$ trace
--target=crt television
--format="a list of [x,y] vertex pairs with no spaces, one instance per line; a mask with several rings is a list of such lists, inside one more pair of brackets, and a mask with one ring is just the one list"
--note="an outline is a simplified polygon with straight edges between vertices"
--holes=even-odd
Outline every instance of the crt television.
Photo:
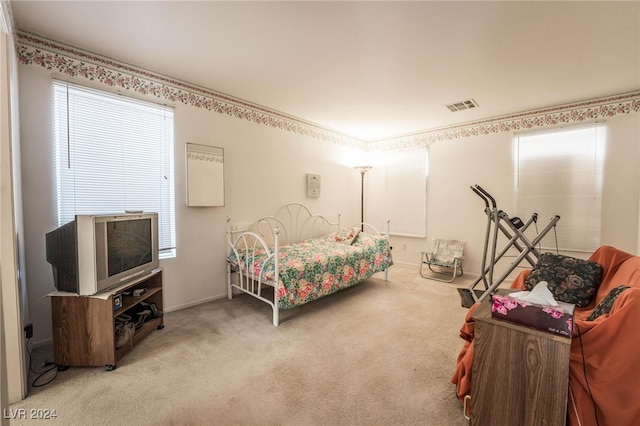
[[124,283],[159,267],[158,230],[158,220],[157,213],[128,213],[104,215],[76,215],[74,220],[46,234],[46,259],[52,266],[55,286],[58,291],[72,292],[81,295],[92,295]]

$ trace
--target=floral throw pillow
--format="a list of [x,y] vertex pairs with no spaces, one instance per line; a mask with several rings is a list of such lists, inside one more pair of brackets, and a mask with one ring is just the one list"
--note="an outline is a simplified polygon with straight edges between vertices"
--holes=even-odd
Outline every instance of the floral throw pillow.
[[578,307],[586,307],[595,296],[601,280],[602,269],[598,263],[553,253],[543,253],[525,282],[526,290],[532,290],[539,281],[547,281],[549,289],[556,300],[568,303],[574,304]]
[[348,245],[351,245],[358,235],[362,229],[354,227],[347,227],[349,228],[344,228],[336,232],[329,235],[329,240],[341,243]]

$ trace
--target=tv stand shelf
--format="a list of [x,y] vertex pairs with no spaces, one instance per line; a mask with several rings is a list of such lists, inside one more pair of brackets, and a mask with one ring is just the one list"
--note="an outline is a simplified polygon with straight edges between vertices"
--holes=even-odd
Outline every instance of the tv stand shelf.
[[145,301],[150,298],[158,292],[163,290],[160,288],[151,288],[144,294],[138,297],[130,296],[123,296],[123,306],[120,308],[114,311],[114,317],[115,317],[128,310],[132,307],[140,303]]
[[[109,371],[115,369],[118,362],[140,342],[153,331],[164,327],[163,317],[154,318],[150,315],[135,332],[131,340],[117,349],[115,327],[118,317],[125,314],[131,317],[134,324],[137,319],[136,313],[145,308],[142,303],[154,304],[159,311],[163,311],[162,282],[162,271],[157,269],[134,280],[110,290],[91,296],[80,296],[76,294],[60,292],[52,293],[51,298],[54,351],[54,361],[59,367],[80,366],[106,366]],[[148,290],[140,296],[124,296],[122,292],[132,292],[144,288]],[[122,295],[122,307],[114,310],[114,298],[118,295]]]

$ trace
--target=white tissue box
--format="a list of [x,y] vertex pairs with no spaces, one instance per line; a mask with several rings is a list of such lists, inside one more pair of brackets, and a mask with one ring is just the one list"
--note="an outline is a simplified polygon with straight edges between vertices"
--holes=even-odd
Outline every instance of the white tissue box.
[[562,302],[557,302],[559,306],[544,306],[533,303],[521,301],[511,297],[504,290],[500,290],[499,293],[491,296],[491,311],[493,317],[513,322],[566,337],[571,338],[573,325],[573,314],[575,305]]

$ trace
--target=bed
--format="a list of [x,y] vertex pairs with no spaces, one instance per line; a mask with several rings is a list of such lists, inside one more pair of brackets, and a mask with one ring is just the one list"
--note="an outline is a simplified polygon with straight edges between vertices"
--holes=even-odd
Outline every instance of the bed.
[[273,312],[273,326],[279,326],[279,311],[300,306],[356,284],[371,277],[378,272],[385,271],[385,280],[388,280],[388,268],[393,264],[389,239],[389,219],[385,233],[381,233],[370,224],[362,223],[341,227],[339,214],[336,222],[331,222],[324,216],[311,213],[307,207],[300,203],[288,203],[279,209],[275,215],[263,217],[248,225],[234,225],[227,217],[227,282],[229,299],[237,292],[248,294],[270,305]]

